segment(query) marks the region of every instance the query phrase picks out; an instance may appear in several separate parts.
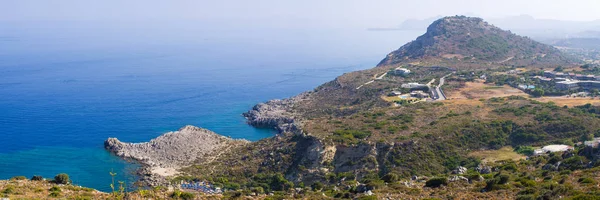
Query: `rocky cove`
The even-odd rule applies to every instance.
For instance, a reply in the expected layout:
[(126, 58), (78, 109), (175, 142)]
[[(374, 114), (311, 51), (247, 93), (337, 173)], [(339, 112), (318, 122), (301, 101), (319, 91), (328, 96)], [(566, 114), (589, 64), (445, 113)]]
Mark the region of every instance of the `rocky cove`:
[[(232, 149), (250, 144), (251, 142), (241, 139), (232, 139), (228, 137), (220, 135), (209, 130), (198, 127), (187, 125), (176, 131), (166, 133), (148, 142), (138, 143), (130, 143), (122, 142), (116, 138), (108, 138), (104, 143), (104, 148), (108, 151), (121, 158), (139, 163), (142, 166), (136, 171), (142, 184), (151, 186), (167, 184), (167, 177), (172, 177), (179, 174), (181, 168), (196, 164), (205, 163), (218, 160), (222, 153)], [(294, 115), (291, 114), (290, 109), (297, 99), (296, 97), (282, 100), (277, 99), (255, 105), (250, 111), (242, 114), (247, 120), (248, 124), (258, 128), (271, 128), (276, 130), (280, 133), (288, 132), (301, 134), (302, 132), (299, 127), (295, 124)]]
[[(242, 114), (247, 120), (248, 124), (258, 128), (271, 128), (280, 132), (269, 142), (271, 146), (261, 147), (264, 151), (260, 158), (253, 158), (261, 161), (262, 165), (284, 165), (286, 179), (296, 182), (318, 182), (327, 172), (338, 172), (372, 170), (384, 169), (376, 164), (378, 160), (382, 160), (387, 148), (368, 143), (356, 145), (338, 145), (328, 142), (304, 132), (301, 128), (301, 122), (293, 110), (294, 105), (303, 99), (308, 99), (308, 94), (304, 93), (291, 98), (271, 100), (264, 103), (259, 103), (247, 112)], [(183, 168), (193, 165), (200, 165), (218, 162), (227, 163), (237, 159), (222, 155), (229, 154), (243, 154), (248, 152), (230, 152), (234, 151), (246, 151), (243, 149), (263, 145), (243, 140), (236, 140), (218, 134), (206, 129), (188, 125), (176, 131), (166, 133), (148, 142), (138, 143), (124, 143), (115, 138), (108, 138), (104, 143), (105, 149), (117, 156), (140, 163), (142, 167), (137, 171), (142, 184), (152, 186), (168, 184), (167, 179), (180, 175)], [(286, 155), (278, 155), (279, 149), (273, 147), (278, 143), (293, 144), (293, 153)], [(291, 156), (291, 163), (281, 163), (281, 156)]]

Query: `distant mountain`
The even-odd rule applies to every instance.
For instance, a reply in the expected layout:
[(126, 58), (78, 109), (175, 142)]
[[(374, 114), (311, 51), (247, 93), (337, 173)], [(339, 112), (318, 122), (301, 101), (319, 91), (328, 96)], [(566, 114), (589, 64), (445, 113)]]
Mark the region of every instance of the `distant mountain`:
[(570, 61), (559, 50), (551, 46), (537, 42), (529, 38), (516, 35), (509, 31), (503, 30), (486, 22), (480, 18), (476, 18), (461, 16), (455, 16), (453, 17), (446, 17), (435, 21), (427, 28), (427, 32), (413, 41), (390, 53), (379, 65), (391, 65), (411, 60), (424, 59), (446, 59), (475, 60), (488, 62), (511, 63), (525, 65), (535, 63), (550, 63), (561, 64)]

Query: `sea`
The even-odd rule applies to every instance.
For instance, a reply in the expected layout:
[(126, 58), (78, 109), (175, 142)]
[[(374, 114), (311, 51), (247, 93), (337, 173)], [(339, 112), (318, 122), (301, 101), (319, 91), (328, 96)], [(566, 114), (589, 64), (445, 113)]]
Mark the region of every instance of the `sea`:
[(14, 176), (27, 176), (40, 175), (50, 179), (59, 173), (68, 173), (75, 184), (110, 191), (111, 171), (118, 173), (116, 178), (131, 184), (137, 178), (132, 174), (137, 164), (127, 162), (108, 153), (103, 147), (103, 141), (112, 136), (126, 142), (144, 142), (170, 131), (174, 131), (186, 125), (199, 126), (227, 136), (254, 141), (273, 136), (274, 132), (268, 129), (258, 129), (247, 125), (241, 114), (258, 103), (277, 98), (286, 98), (311, 89), (344, 73), (373, 67), (391, 51), (414, 38), (425, 31), (368, 31), (366, 27), (331, 27), (259, 26), (189, 21), (181, 22), (101, 22), (79, 21), (0, 21), (0, 179), (8, 179)]

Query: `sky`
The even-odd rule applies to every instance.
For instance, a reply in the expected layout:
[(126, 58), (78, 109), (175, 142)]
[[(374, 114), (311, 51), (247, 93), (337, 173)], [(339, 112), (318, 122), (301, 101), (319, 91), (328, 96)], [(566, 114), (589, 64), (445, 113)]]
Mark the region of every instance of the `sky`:
[(343, 27), (376, 27), (396, 25), (407, 19), (423, 19), (435, 16), (459, 15), (467, 14), (485, 18), (510, 16), (526, 14), (539, 19), (554, 19), (580, 21), (589, 21), (600, 19), (600, 1), (596, 0), (454, 0), (450, 1), (442, 0), (384, 0), (92, 0), (0, 0), (0, 21), (156, 21), (181, 21), (185, 20), (221, 22), (235, 24), (258, 24), (267, 26), (302, 27), (306, 26)]

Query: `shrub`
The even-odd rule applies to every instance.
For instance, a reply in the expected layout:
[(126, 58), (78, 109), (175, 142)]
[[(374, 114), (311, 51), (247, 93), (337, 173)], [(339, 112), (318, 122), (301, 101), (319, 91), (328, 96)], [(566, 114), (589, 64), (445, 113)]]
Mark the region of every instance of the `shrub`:
[(28, 179), (24, 176), (15, 176), (11, 178), (9, 179), (11, 180), (26, 180)]
[(508, 182), (510, 178), (510, 176), (505, 174), (502, 174), (498, 176), (498, 184), (504, 184), (508, 183)]
[(176, 199), (180, 199), (189, 200), (194, 199), (195, 195), (191, 193), (187, 192), (185, 192), (178, 190), (176, 190), (172, 193), (171, 193), (170, 197)]
[(584, 184), (592, 184), (596, 182), (594, 179), (588, 177), (585, 177), (578, 179), (578, 182)]
[(525, 155), (530, 156), (534, 154), (534, 148), (530, 146), (519, 146), (515, 149), (515, 153), (516, 151), (517, 153)]
[(265, 193), (264, 190), (264, 188), (262, 187), (254, 187), (250, 189), (252, 190), (251, 191), (257, 194), (261, 194)]
[(50, 188), (49, 191), (52, 192), (61, 192), (61, 189), (58, 187), (56, 186), (54, 186)]
[(431, 188), (440, 187), (442, 185), (447, 185), (448, 181), (448, 179), (444, 177), (435, 177), (430, 179), (425, 183), (425, 187), (433, 187)]
[(600, 200), (600, 196), (597, 196), (585, 194), (582, 194), (575, 196), (571, 199), (574, 200)]
[(187, 200), (191, 200), (195, 198), (195, 195), (191, 193), (187, 192), (182, 192), (180, 196), (181, 199)]
[(370, 195), (372, 196), (362, 196), (357, 199), (359, 200), (377, 200), (377, 197), (374, 195)]
[(390, 173), (386, 174), (386, 175), (382, 177), (382, 181), (383, 180), (387, 183), (391, 183), (395, 182), (399, 180), (399, 176), (397, 174), (393, 173)]
[(31, 179), (33, 181), (42, 181), (45, 179), (43, 177), (38, 175), (34, 175)]
[(530, 195), (521, 195), (517, 196), (516, 200), (534, 200), (537, 198), (533, 195), (529, 194)]
[(69, 184), (71, 182), (68, 174), (62, 173), (57, 175), (54, 178), (54, 182), (58, 184)]
[(225, 183), (224, 186), (225, 189), (234, 190), (239, 190), (241, 186), (239, 185), (241, 184), (235, 183)]
[(50, 197), (54, 197), (55, 198), (60, 197), (60, 192), (56, 191), (52, 191), (49, 195)]
[(319, 182), (316, 182), (312, 184), (312, 189), (315, 191), (322, 190), (323, 188), (323, 184)]
[(9, 185), (10, 186), (5, 187), (5, 189), (1, 192), (4, 194), (11, 194), (15, 192), (15, 188), (14, 187)]

